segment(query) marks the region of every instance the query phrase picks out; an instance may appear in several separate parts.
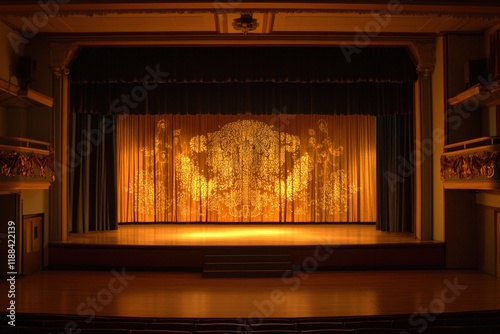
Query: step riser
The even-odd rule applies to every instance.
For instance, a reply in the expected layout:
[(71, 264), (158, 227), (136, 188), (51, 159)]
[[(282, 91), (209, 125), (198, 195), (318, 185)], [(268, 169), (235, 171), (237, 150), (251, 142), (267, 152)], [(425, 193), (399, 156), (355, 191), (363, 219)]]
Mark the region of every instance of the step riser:
[(262, 278), (281, 277), (286, 276), (288, 277), (292, 275), (291, 271), (286, 272), (286, 271), (262, 272), (257, 271), (247, 272), (240, 272), (236, 271), (232, 272), (228, 271), (223, 272), (204, 272), (203, 275), (204, 278)]
[(277, 263), (273, 262), (271, 263), (205, 263), (204, 269), (207, 270), (290, 270), (291, 267), (290, 262), (283, 262)]
[(293, 274), (291, 260), (289, 254), (212, 254), (205, 256), (205, 262), (204, 266), (203, 277), (210, 278), (237, 278), (270, 277), (281, 277)]
[(290, 256), (286, 255), (205, 255), (205, 263), (224, 262), (290, 262)]

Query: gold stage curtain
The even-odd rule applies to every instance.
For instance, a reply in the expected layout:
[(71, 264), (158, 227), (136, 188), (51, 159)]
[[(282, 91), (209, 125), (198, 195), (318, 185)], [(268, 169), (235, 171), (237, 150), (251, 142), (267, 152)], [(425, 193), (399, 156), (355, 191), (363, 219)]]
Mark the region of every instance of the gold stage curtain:
[(376, 222), (376, 130), (375, 117), (364, 115), (293, 115), (283, 113), (268, 115), (120, 115), (117, 120), (118, 222)]

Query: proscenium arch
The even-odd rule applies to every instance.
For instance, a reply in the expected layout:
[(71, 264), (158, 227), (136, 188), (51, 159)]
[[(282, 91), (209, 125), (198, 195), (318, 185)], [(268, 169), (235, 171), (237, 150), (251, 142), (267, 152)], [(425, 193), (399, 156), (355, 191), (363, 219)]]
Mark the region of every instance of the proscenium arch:
[[(53, 141), (55, 152), (55, 160), (59, 166), (59, 176), (50, 189), (51, 195), (50, 214), (54, 225), (51, 229), (51, 240), (66, 241), (69, 234), (69, 177), (66, 166), (70, 165), (66, 153), (69, 143), (69, 69), (81, 48), (88, 47), (187, 47), (227, 46), (256, 47), (276, 46), (319, 47), (356, 47), (354, 34), (292, 34), (281, 35), (277, 34), (267, 35), (223, 35), (219, 36), (194, 34), (185, 35), (163, 34), (146, 34), (120, 35), (104, 34), (99, 36), (93, 35), (78, 36), (66, 35), (50, 37), (50, 63), (53, 74), (54, 107), (53, 111)], [(421, 141), (427, 138), (432, 139), (432, 121), (431, 78), (435, 60), (434, 56), (435, 36), (431, 34), (411, 35), (403, 36), (399, 34), (380, 34), (372, 38), (368, 46), (358, 47), (361, 53), (364, 47), (406, 47), (420, 73), (414, 98), (418, 103), (415, 107), (415, 141)], [(422, 199), (432, 195), (432, 159), (426, 159), (423, 163), (415, 165), (416, 186), (415, 203), (416, 214), (415, 221), (415, 235), (419, 240), (432, 240), (432, 225), (433, 210), (432, 203)]]

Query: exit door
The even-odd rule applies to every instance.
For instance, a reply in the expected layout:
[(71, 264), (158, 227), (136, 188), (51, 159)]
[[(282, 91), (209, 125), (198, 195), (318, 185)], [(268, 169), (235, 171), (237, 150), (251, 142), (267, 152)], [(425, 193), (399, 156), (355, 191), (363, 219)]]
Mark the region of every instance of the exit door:
[(23, 274), (26, 275), (41, 270), (43, 266), (43, 226), (44, 214), (38, 214), (36, 215), (25, 215), (23, 218), (23, 243), (24, 247), (23, 252)]

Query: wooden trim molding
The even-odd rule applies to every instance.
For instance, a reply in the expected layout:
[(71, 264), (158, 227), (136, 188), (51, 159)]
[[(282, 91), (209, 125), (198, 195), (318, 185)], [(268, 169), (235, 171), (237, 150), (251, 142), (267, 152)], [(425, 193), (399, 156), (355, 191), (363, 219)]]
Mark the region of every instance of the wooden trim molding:
[[(336, 1), (309, 3), (311, 2), (296, 2), (280, 1), (266, 2), (226, 1), (222, 0), (218, 1), (209, 0), (193, 2), (182, 1), (172, 2), (142, 2), (120, 1), (81, 2), (73, 1), (63, 4), (59, 4), (58, 11), (64, 15), (79, 14), (90, 15), (106, 13), (110, 14), (145, 13), (205, 13), (227, 11), (275, 12), (288, 13), (326, 13), (330, 12), (349, 13), (369, 13), (373, 11), (387, 10), (389, 6), (404, 8), (403, 14), (407, 15), (426, 14), (452, 15), (456, 17), (494, 17), (500, 14), (500, 7), (495, 1), (487, 2), (483, 1), (473, 5), (459, 1), (441, 2), (435, 3), (431, 1), (422, 2), (418, 4), (399, 1), (388, 2), (383, 0), (366, 2), (356, 2)], [(16, 1), (8, 1), (0, 5), (0, 11), (6, 12), (12, 15), (26, 15), (41, 10), (36, 0), (20, 2)]]
[(0, 181), (0, 191), (7, 191), (9, 192), (15, 190), (45, 190), (50, 188), (50, 182), (46, 181), (18, 181), (14, 180), (10, 181), (11, 180), (7, 181)]

